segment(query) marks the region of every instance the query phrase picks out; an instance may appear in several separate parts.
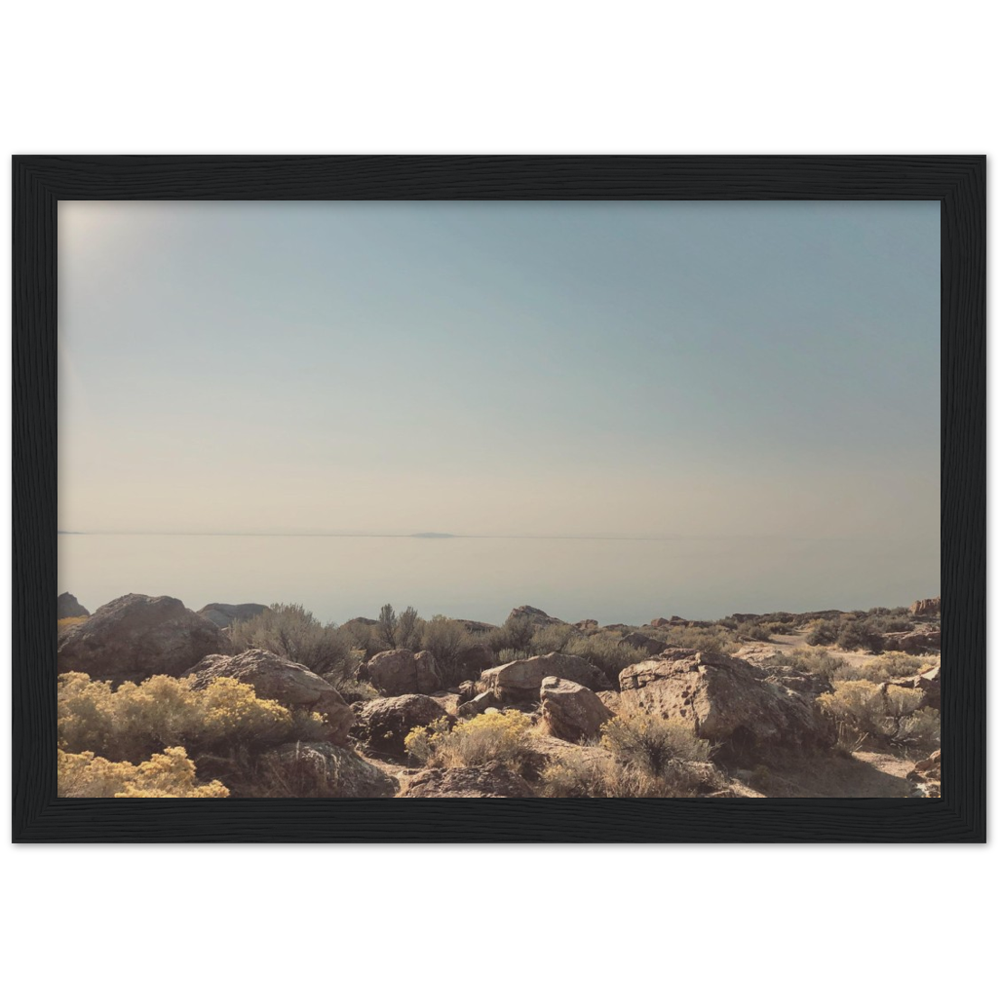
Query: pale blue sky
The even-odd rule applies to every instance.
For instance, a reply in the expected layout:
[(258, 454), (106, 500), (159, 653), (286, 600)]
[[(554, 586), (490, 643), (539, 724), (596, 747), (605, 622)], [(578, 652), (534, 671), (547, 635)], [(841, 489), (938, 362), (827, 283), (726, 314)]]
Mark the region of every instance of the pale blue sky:
[(75, 203), (60, 204), (60, 526), (63, 530), (443, 532), (465, 533), (913, 538), (913, 544), (937, 552), (939, 515), (939, 207), (929, 202)]

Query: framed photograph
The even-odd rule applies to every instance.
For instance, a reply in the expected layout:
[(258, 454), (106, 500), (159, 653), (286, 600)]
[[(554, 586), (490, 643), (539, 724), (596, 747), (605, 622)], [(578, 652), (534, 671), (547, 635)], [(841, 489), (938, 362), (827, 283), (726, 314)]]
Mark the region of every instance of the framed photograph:
[(982, 842), (985, 838), (985, 157), (964, 156), (23, 156), (14, 158), (13, 839), (20, 842)]

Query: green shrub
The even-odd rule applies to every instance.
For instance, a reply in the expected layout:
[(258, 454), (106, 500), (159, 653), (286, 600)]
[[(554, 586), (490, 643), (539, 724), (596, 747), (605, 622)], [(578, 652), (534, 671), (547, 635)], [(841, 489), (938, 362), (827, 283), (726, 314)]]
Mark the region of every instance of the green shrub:
[(752, 641), (769, 641), (772, 635), (778, 629), (783, 628), (779, 624), (776, 629), (772, 625), (760, 623), (752, 623), (746, 622), (738, 625), (735, 631), (735, 638), (743, 642)]
[(564, 754), (547, 766), (540, 775), (540, 794), (544, 797), (577, 797), (581, 798), (622, 797), (675, 797), (695, 794), (707, 784), (713, 788), (721, 786), (721, 777), (708, 765), (710, 754), (709, 743), (697, 738), (690, 726), (676, 720), (668, 720), (642, 713), (614, 717), (603, 726), (601, 744), (610, 755), (598, 755), (583, 749)]
[(620, 673), (626, 667), (649, 658), (645, 649), (638, 649), (628, 644), (623, 644), (609, 635), (600, 633), (592, 636), (575, 638), (568, 643), (564, 651), (568, 654), (582, 657), (604, 672), (610, 681), (617, 686)]
[(473, 639), (460, 622), (442, 615), (436, 615), (431, 620), (424, 623), (420, 637), (420, 647), (432, 653), (442, 682), (447, 686), (457, 683), (468, 678), (462, 675), (460, 658), (463, 652), (473, 645)]
[(532, 654), (530, 650), (522, 649), (504, 648), (495, 653), (497, 664), (503, 664), (510, 663), (515, 661), (529, 658)]
[(447, 720), (438, 720), (427, 727), (417, 727), (404, 739), (407, 753), (417, 762), (430, 767), (464, 767), (484, 765), (496, 760), (513, 771), (522, 771), (533, 757), (528, 738), (530, 718), (521, 712), (509, 711), (505, 713), (489, 712), (460, 722), (449, 732)]
[(274, 604), (253, 619), (234, 623), (230, 628), (230, 641), (236, 653), (251, 648), (263, 649), (303, 665), (320, 675), (349, 676), (355, 662), (350, 644), (334, 625), (322, 625), (312, 614), (296, 604)]
[(912, 745), (919, 748), (930, 748), (940, 744), (940, 713), (932, 708), (922, 708), (910, 715), (904, 716), (900, 721), (896, 741), (905, 745)]
[(378, 638), (387, 649), (396, 649), (397, 616), (391, 604), (387, 604), (382, 606), (375, 628)]
[(201, 691), (192, 690), (193, 679), (153, 676), (138, 685), (126, 682), (113, 691), (109, 682), (93, 681), (85, 674), (67, 673), (58, 677), (57, 727), (60, 749), (73, 753), (92, 751), (116, 761), (139, 762), (169, 747), (184, 746), (189, 753), (231, 754), (242, 751), (253, 752), (261, 748), (298, 739), (321, 739), (325, 728), (319, 716), (303, 712), (293, 713), (274, 701), (258, 698), (252, 687), (230, 678), (217, 678)]
[(416, 651), (420, 648), (420, 639), (423, 623), (414, 607), (408, 606), (399, 616), (388, 602), (381, 608), (379, 617), (375, 625), (371, 627), (375, 642), (380, 646), (380, 650), (404, 648)]
[(883, 645), (882, 636), (870, 627), (867, 621), (848, 621), (842, 626), (837, 635), (837, 645), (846, 650), (865, 649), (873, 652), (880, 652)]
[(922, 691), (890, 684), (886, 685), (877, 684), (869, 680), (835, 680), (833, 692), (822, 694), (817, 698), (817, 704), (843, 726), (850, 737), (871, 737), (881, 742), (900, 744), (927, 742), (939, 739), (939, 715), (935, 710), (927, 708), (920, 711), (919, 718), (913, 719), (923, 701)]
[(717, 790), (723, 786), (722, 776), (706, 767), (698, 770), (678, 762), (665, 775), (655, 776), (634, 767), (624, 766), (612, 758), (596, 757), (587, 754), (585, 750), (575, 750), (561, 756), (546, 766), (539, 777), (538, 790), (541, 797), (555, 798), (659, 798), (692, 796), (708, 790)]
[(904, 616), (896, 616), (887, 612), (883, 614), (871, 615), (866, 619), (866, 623), (870, 629), (880, 634), (896, 632), (907, 632), (911, 630), (911, 624), (908, 614)]
[(841, 657), (831, 654), (827, 649), (802, 649), (793, 651), (779, 653), (767, 661), (767, 665), (782, 666), (789, 666), (809, 672), (829, 681), (838, 671), (847, 666), (848, 661)]
[(897, 651), (891, 651), (882, 654), (871, 660), (869, 666), (883, 673), (886, 679), (892, 679), (913, 676), (933, 665), (937, 662), (937, 657), (924, 658)]
[(556, 652), (564, 652), (571, 641), (579, 634), (573, 626), (566, 624), (553, 624), (544, 627), (535, 632), (531, 641), (531, 651), (533, 655), (544, 655)]
[(925, 661), (918, 657), (899, 652), (889, 652), (860, 663), (845, 663), (836, 672), (835, 677), (839, 680), (866, 680), (876, 683), (881, 683), (904, 677), (913, 676), (929, 665), (932, 661)]
[(806, 641), (808, 645), (813, 646), (823, 645), (824, 646), (832, 645), (837, 642), (839, 629), (835, 624), (828, 621), (820, 621), (813, 626), (808, 632), (806, 636)]
[(409, 606), (399, 615), (396, 630), (396, 642), (398, 648), (406, 648), (416, 652), (420, 647), (421, 637), (424, 624), (415, 608)]
[(717, 625), (709, 626), (675, 626), (662, 631), (663, 640), (671, 646), (694, 649), (702, 652), (730, 654), (736, 651), (738, 644), (729, 630)]
[(511, 614), (500, 628), (489, 631), (482, 636), (482, 640), (495, 654), (504, 649), (530, 650), (533, 638), (536, 631), (536, 625), (528, 616)]
[(220, 781), (214, 781), (200, 785), (196, 784), (196, 769), (183, 747), (171, 747), (137, 765), (126, 762), (112, 762), (89, 751), (73, 754), (58, 749), (57, 774), (58, 796), (65, 797), (108, 798), (213, 798), (228, 797), (229, 791)]
[(710, 745), (696, 736), (692, 727), (678, 720), (663, 718), (641, 712), (614, 717), (603, 725), (601, 743), (621, 765), (633, 767), (653, 777), (665, 777), (677, 763), (708, 762), (710, 754)]
[(375, 626), (362, 621), (353, 620), (341, 626), (337, 631), (345, 645), (354, 651), (361, 651), (362, 659), (366, 661), (376, 654), (387, 650), (388, 648), (380, 639)]

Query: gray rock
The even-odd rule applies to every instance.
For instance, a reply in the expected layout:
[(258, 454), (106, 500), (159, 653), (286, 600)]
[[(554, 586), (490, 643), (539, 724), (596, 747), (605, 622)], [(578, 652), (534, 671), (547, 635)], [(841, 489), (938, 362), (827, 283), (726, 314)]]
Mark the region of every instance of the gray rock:
[(552, 653), (518, 660), (492, 668), (482, 673), (482, 680), (505, 704), (539, 701), (542, 680), (547, 677), (562, 677), (594, 690), (608, 689), (612, 686), (603, 672), (588, 661), (580, 657), (562, 653)]
[(550, 734), (558, 738), (573, 742), (598, 737), (603, 724), (612, 718), (612, 713), (595, 693), (586, 687), (560, 677), (545, 677), (542, 682), (540, 690), (543, 723)]
[(78, 617), (89, 616), (89, 611), (78, 602), (74, 595), (67, 592), (58, 596), (57, 601), (57, 619), (74, 618)]
[(85, 673), (96, 679), (114, 681), (140, 681), (154, 675), (180, 676), (206, 656), (224, 652), (228, 646), (226, 638), (216, 625), (186, 608), (180, 600), (170, 597), (129, 594), (103, 605), (85, 621), (64, 630), (58, 637), (58, 668), (61, 673), (76, 671)]
[(211, 603), (200, 609), (197, 613), (211, 621), (221, 628), (227, 628), (237, 621), (249, 620), (260, 615), (268, 609), (265, 605), (250, 603), (236, 605), (220, 603)]
[(647, 636), (639, 632), (630, 632), (619, 640), (619, 645), (625, 645), (640, 650), (644, 650), (647, 655), (652, 656), (660, 653), (668, 648), (668, 644), (658, 639)]
[(448, 715), (437, 701), (425, 695), (417, 694), (408, 694), (395, 697), (376, 699), (355, 704), (355, 712), (357, 721), (352, 734), (375, 752), (402, 757), (406, 752), (404, 742), (411, 730), (419, 726), (426, 726), (439, 719), (447, 719)]
[(770, 747), (826, 749), (834, 745), (836, 737), (832, 724), (816, 709), (812, 700), (777, 684), (761, 679), (759, 668), (733, 657), (687, 649), (671, 649), (656, 658), (625, 668), (620, 674), (622, 707), (626, 710), (641, 710), (667, 718), (683, 719), (692, 724), (699, 737), (727, 745), (733, 756)]
[(413, 776), (401, 797), (470, 798), (521, 798), (534, 797), (530, 786), (520, 777), (494, 761), (484, 766), (442, 769), (438, 768), (426, 769)]
[(430, 694), (442, 688), (432, 653), (426, 651), (415, 654), (406, 648), (378, 653), (359, 670), (359, 679), (368, 681), (384, 695), (390, 697), (406, 694)]
[(217, 655), (207, 657), (184, 675), (194, 677), (193, 688), (197, 690), (205, 688), (216, 678), (230, 677), (252, 686), (259, 697), (276, 701), (287, 708), (316, 712), (324, 717), (326, 725), (326, 738), (332, 743), (343, 746), (347, 744), (347, 736), (354, 723), (354, 714), (338, 692), (326, 681), (305, 667), (265, 650), (251, 649), (235, 656)]
[(250, 791), (252, 797), (337, 798), (380, 798), (393, 797), (399, 789), (398, 781), (351, 750), (323, 742), (287, 743), (262, 755), (258, 763), (257, 776)]

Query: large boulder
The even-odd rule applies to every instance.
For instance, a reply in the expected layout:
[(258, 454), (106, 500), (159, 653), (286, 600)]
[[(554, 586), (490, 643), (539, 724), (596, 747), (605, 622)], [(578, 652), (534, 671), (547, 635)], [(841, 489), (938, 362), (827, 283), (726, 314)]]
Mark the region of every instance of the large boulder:
[(936, 664), (920, 673), (906, 678), (895, 678), (884, 686), (889, 687), (889, 685), (912, 689), (921, 692), (923, 696), (919, 708), (931, 708), (940, 711), (941, 703), (940, 676), (940, 664)]
[(940, 616), (941, 610), (941, 597), (937, 597), (915, 601), (910, 607), (910, 614), (914, 617), (936, 617)]
[(474, 620), (456, 619), (470, 634), (477, 635), (485, 634), (495, 630), (498, 626), (488, 623)]
[(940, 665), (937, 665), (917, 676), (913, 687), (924, 692), (924, 706), (937, 710), (941, 709)]
[(623, 709), (641, 710), (667, 718), (683, 719), (693, 724), (698, 736), (724, 746), (729, 755), (734, 757), (773, 747), (813, 749), (833, 747), (836, 737), (832, 724), (816, 709), (812, 700), (760, 676), (759, 668), (730, 656), (687, 649), (672, 649), (656, 658), (624, 668), (620, 676)]
[(374, 752), (397, 756), (405, 755), (405, 737), (416, 727), (429, 725), (439, 719), (447, 719), (448, 715), (436, 700), (421, 694), (407, 694), (395, 697), (376, 699), (360, 703), (355, 706), (357, 720), (353, 734)]
[(460, 719), (472, 718), (483, 713), (490, 708), (500, 708), (501, 702), (491, 689), (473, 697), (469, 700), (458, 704), (457, 715)]
[(547, 677), (559, 677), (576, 682), (592, 690), (604, 690), (612, 687), (603, 672), (588, 661), (580, 657), (562, 653), (551, 653), (544, 655), (518, 660), (492, 668), (482, 673), (482, 681), (505, 703), (537, 702), (540, 697), (541, 682)]
[(545, 677), (541, 683), (540, 692), (543, 724), (548, 732), (555, 737), (574, 742), (598, 736), (602, 725), (612, 718), (612, 713), (595, 693), (588, 688), (560, 677)]
[(565, 625), (566, 623), (561, 620), (550, 615), (538, 608), (529, 605), (525, 605), (512, 609), (507, 619), (522, 620), (528, 620), (537, 628), (546, 627), (552, 625)]
[(117, 682), (143, 680), (154, 675), (179, 676), (206, 656), (223, 652), (227, 647), (227, 639), (216, 625), (186, 608), (180, 600), (165, 596), (152, 597), (138, 594), (129, 594), (103, 605), (85, 621), (65, 629), (58, 637), (58, 668), (60, 672), (83, 672), (95, 679)]
[(57, 620), (68, 618), (84, 617), (90, 614), (78, 601), (73, 594), (66, 592), (57, 596)]
[(227, 628), (237, 621), (248, 620), (258, 616), (267, 610), (266, 606), (260, 604), (250, 603), (236, 605), (221, 603), (211, 603), (200, 609), (197, 613), (213, 622), (221, 628)]
[(258, 762), (256, 776), (245, 794), (253, 797), (334, 798), (379, 798), (394, 797), (399, 787), (397, 780), (349, 749), (322, 742), (300, 742), (282, 745), (262, 755)]
[(385, 696), (392, 697), (407, 694), (429, 694), (441, 689), (442, 685), (436, 667), (433, 655), (428, 651), (415, 654), (409, 649), (398, 649), (378, 653), (359, 670), (359, 679), (368, 681)]
[(630, 632), (619, 640), (619, 645), (627, 646), (644, 651), (646, 655), (653, 656), (665, 651), (668, 647), (667, 643), (655, 638), (647, 636), (639, 632)]
[(748, 662), (757, 669), (757, 676), (812, 698), (833, 690), (829, 680), (821, 674), (780, 662), (782, 650), (768, 643), (749, 643), (738, 649), (734, 655), (738, 659)]
[(459, 675), (465, 679), (471, 679), (478, 678), (482, 672), (491, 668), (494, 662), (492, 650), (483, 644), (475, 644), (457, 654), (457, 667)]
[(466, 798), (522, 798), (533, 797), (533, 792), (525, 780), (495, 761), (482, 766), (443, 769), (439, 768), (426, 769), (418, 772), (412, 777), (401, 797)]
[(937, 651), (941, 649), (941, 630), (924, 626), (909, 632), (886, 633), (882, 638), (883, 650), (888, 651), (900, 651), (914, 654)]
[(257, 649), (251, 649), (237, 655), (215, 655), (206, 657), (184, 675), (194, 678), (192, 687), (197, 690), (207, 687), (216, 678), (230, 677), (252, 686), (259, 697), (276, 701), (287, 708), (318, 713), (324, 717), (326, 726), (326, 738), (332, 743), (342, 746), (347, 745), (347, 736), (354, 723), (354, 716), (350, 707), (330, 684), (307, 668), (268, 651)]

